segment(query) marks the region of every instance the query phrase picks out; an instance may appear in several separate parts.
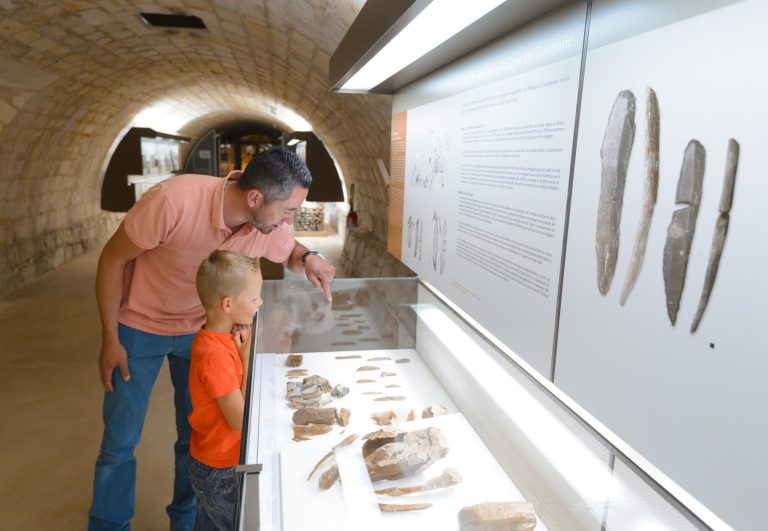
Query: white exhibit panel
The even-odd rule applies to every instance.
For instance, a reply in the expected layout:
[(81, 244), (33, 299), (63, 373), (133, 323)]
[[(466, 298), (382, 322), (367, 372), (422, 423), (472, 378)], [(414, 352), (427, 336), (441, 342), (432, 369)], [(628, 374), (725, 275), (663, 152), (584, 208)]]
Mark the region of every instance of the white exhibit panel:
[[(507, 43), (508, 54), (498, 51), (479, 60), (483, 66), (454, 67), (452, 77), (463, 75), (473, 80), (492, 74), (494, 81), (464, 90), (426, 103), (423, 96), (436, 81), (426, 78), (408, 93), (395, 96), (394, 111), (405, 118), (404, 178), (401, 260), (498, 337), (543, 375), (550, 375), (562, 245), (578, 91), (584, 24), (584, 8), (580, 5), (552, 18), (554, 26), (542, 33), (525, 33)], [(498, 71), (510, 72), (499, 79)]]
[[(768, 361), (762, 339), (768, 321), (760, 303), (768, 296), (768, 255), (765, 244), (768, 153), (764, 106), (768, 77), (763, 64), (768, 48), (765, 37), (768, 5), (765, 1), (711, 2), (643, 3), (593, 1), (589, 45), (586, 57), (565, 260), (554, 383), (701, 503), (736, 529), (763, 529), (763, 494), (768, 491), (768, 427), (761, 420), (768, 409)], [(616, 505), (611, 510), (617, 530), (628, 512)], [(658, 187), (653, 184), (653, 160), (658, 155)], [(628, 279), (631, 268), (638, 272), (633, 285)], [(637, 235), (644, 224), (648, 235)], [(647, 96), (652, 89), (657, 103)]]

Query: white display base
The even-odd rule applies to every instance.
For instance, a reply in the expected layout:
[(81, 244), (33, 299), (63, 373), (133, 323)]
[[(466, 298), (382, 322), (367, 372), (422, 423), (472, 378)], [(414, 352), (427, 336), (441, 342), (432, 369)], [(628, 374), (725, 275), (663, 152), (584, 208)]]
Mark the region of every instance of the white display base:
[[(306, 481), (307, 473), (330, 448), (319, 440), (286, 448), (281, 453), (281, 486), (284, 530), (395, 529), (399, 531), (434, 529), (454, 529), (458, 527), (457, 514), (463, 507), (487, 501), (524, 501), (523, 497), (461, 414), (456, 413), (407, 423), (401, 426), (410, 431), (432, 426), (440, 429), (447, 439), (450, 449), (448, 455), (417, 475), (393, 481), (380, 481), (373, 486), (365, 474), (356, 473), (364, 468), (361, 451), (362, 441), (356, 441), (340, 457), (341, 484), (337, 483), (327, 491), (319, 490), (316, 475), (311, 482)], [(464, 482), (449, 488), (397, 497), (374, 495), (373, 489), (421, 484), (430, 478), (438, 475), (447, 467), (455, 467), (462, 475)], [(376, 502), (398, 504), (431, 503), (432, 507), (425, 510), (400, 513), (381, 513), (377, 508)], [(336, 459), (332, 457), (318, 472), (326, 470)], [(546, 529), (541, 523), (536, 529)]]
[[(293, 441), (292, 421), (293, 409), (287, 407), (285, 397), (286, 372), (285, 355), (275, 355), (275, 434), (275, 449), (279, 454), (280, 494), (282, 514), (281, 528), (285, 531), (334, 529), (390, 529), (396, 526), (398, 530), (450, 529), (458, 527), (457, 514), (462, 507), (486, 501), (523, 501), (522, 496), (446, 393), (413, 349), (304, 354), (303, 369), (326, 378), (334, 385), (340, 383), (350, 388), (350, 393), (342, 399), (334, 399), (327, 407), (346, 407), (353, 412), (347, 428), (336, 425), (330, 433), (302, 442)], [(407, 431), (433, 426), (442, 429), (450, 448), (448, 455), (418, 475), (395, 481), (382, 481), (371, 487), (361, 455), (362, 436), (381, 428), (370, 419), (371, 412), (413, 408), (418, 420), (401, 425)], [(373, 495), (373, 489), (419, 484), (441, 473), (445, 467), (457, 467), (464, 479), (462, 483), (451, 488), (399, 497)], [(306, 477), (318, 461), (335, 445), (354, 432), (361, 437), (322, 465), (308, 482)], [(394, 514), (379, 512), (376, 502), (397, 504), (433, 503), (428, 510)], [(317, 481), (320, 474), (338, 460), (342, 481), (327, 491), (320, 491)], [(438, 403), (448, 408), (450, 414), (430, 419), (420, 419), (422, 408)], [(381, 371), (356, 371), (362, 365), (376, 365), (383, 371), (398, 373), (393, 377), (380, 377)], [(407, 396), (405, 401), (375, 402), (375, 398), (387, 395)], [(359, 359), (336, 359), (336, 356), (361, 355)], [(357, 384), (358, 379), (375, 379), (377, 383)], [(383, 395), (362, 395), (366, 391), (382, 391)], [(395, 359), (410, 358), (410, 363), (396, 364)], [(381, 356), (392, 357), (387, 361), (368, 361)], [(390, 384), (400, 384), (400, 388), (385, 388)], [(540, 522), (536, 529), (547, 529)]]

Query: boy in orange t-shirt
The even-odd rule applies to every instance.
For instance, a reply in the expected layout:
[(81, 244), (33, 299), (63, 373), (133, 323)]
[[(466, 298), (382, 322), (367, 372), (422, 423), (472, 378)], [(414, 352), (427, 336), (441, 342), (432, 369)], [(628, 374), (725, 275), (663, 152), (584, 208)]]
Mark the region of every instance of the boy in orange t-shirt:
[(237, 487), (234, 468), (238, 463), (244, 407), (245, 384), (244, 369), (248, 367), (252, 319), (262, 302), (261, 296), (262, 280), (258, 258), (251, 258), (234, 252), (218, 250), (211, 253), (201, 264), (196, 275), (196, 287), (207, 317), (206, 322), (192, 343), (189, 385), (192, 407), (189, 421), (192, 429), (190, 447), (189, 477), (197, 498), (196, 530), (228, 530), (234, 528), (234, 509)]

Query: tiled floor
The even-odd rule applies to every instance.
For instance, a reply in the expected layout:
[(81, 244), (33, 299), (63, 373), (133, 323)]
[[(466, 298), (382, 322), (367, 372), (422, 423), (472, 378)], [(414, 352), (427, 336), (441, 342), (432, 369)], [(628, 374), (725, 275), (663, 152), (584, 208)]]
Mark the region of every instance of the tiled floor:
[[(102, 391), (97, 372), (100, 328), (93, 287), (99, 251), (85, 255), (0, 300), (0, 462), (0, 528), (18, 531), (85, 530), (90, 501), (93, 467), (100, 443)], [(137, 509), (132, 528), (139, 531), (168, 530), (168, 523), (164, 507), (170, 500), (175, 433), (170, 378), (163, 368), (155, 386), (141, 442), (138, 449)], [(337, 263), (342, 241), (334, 234), (319, 236), (302, 233), (299, 241)]]

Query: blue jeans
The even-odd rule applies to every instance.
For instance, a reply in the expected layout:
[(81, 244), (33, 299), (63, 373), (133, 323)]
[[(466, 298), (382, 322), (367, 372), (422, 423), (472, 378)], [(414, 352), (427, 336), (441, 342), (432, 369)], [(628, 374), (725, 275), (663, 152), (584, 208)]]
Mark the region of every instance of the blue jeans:
[(173, 529), (192, 530), (195, 522), (196, 505), (195, 496), (189, 482), (187, 470), (191, 429), (188, 422), (191, 404), (188, 388), (191, 344), (195, 334), (172, 336), (162, 336), (148, 333), (120, 324), (118, 330), (120, 343), (127, 349), (131, 380), (124, 383), (117, 368), (113, 374), (114, 392), (105, 392), (103, 408), (104, 431), (99, 455), (96, 462), (92, 505), (89, 512), (89, 531), (129, 530), (135, 507), (136, 460), (134, 450), (140, 439), (151, 391), (165, 357), (168, 356), (170, 373), (175, 390), (177, 441), (175, 445), (175, 472), (173, 500), (166, 508)]
[(234, 529), (234, 514), (237, 491), (237, 483), (235, 478), (234, 467), (224, 468), (211, 467), (198, 461), (190, 456), (189, 469), (190, 481), (198, 500), (195, 531), (230, 531)]

